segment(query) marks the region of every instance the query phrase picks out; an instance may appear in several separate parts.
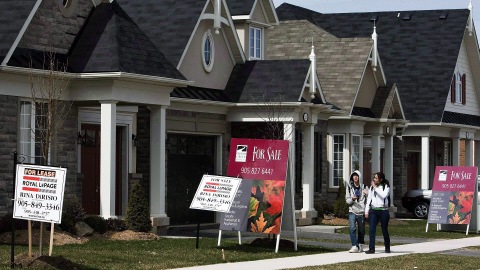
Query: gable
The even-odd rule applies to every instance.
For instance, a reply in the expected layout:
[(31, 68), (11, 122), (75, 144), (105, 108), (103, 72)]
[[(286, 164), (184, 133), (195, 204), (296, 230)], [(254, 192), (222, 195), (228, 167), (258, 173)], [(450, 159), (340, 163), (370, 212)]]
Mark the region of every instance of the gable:
[(369, 63), (366, 69), (358, 92), (355, 99), (354, 106), (358, 107), (369, 108), (373, 107), (373, 100), (378, 86), (374, 76), (374, 73)]
[(465, 46), (463, 42), (459, 52), (458, 60), (454, 72), (455, 73), (465, 74), (466, 84), (466, 93), (465, 104), (458, 102), (452, 102), (452, 91), (449, 91), (449, 93), (445, 103), (445, 111), (474, 115), (480, 115), (480, 105), (478, 97), (479, 97), (475, 87), (473, 73), (471, 69), (471, 64)]

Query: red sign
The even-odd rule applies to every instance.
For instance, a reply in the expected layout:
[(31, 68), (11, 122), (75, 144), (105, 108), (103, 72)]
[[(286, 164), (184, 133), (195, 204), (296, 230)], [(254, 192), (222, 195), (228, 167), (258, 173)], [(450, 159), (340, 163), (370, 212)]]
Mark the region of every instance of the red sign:
[(284, 140), (271, 140), (249, 139), (235, 139), (234, 137), (231, 141), (229, 162), (227, 176), (238, 177), (245, 179), (266, 180), (278, 180), (285, 181), (288, 158), (288, 141)]

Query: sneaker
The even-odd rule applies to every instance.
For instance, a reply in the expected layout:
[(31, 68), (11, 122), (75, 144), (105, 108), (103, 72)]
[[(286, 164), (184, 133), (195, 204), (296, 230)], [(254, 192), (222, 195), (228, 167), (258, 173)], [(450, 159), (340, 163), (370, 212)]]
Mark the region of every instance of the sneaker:
[(358, 248), (358, 252), (363, 252), (364, 251), (363, 248), (364, 244), (359, 244)]
[(386, 249), (385, 248), (385, 253), (391, 253), (390, 248)]
[(349, 251), (349, 253), (357, 253), (359, 251), (358, 247), (354, 246), (352, 246), (352, 247)]
[(367, 254), (373, 254), (376, 252), (373, 250), (368, 250), (364, 252)]

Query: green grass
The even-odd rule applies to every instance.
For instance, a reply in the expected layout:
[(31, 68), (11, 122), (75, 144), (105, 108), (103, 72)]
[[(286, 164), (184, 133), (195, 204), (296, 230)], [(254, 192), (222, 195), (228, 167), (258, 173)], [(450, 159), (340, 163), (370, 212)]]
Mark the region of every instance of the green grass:
[[(319, 247), (300, 246), (297, 252), (287, 248), (280, 249), (278, 253), (274, 253), (274, 247), (257, 247), (246, 244), (239, 246), (235, 241), (223, 241), (221, 249), (216, 247), (216, 239), (200, 239), (199, 249), (195, 249), (195, 239), (163, 239), (158, 240), (138, 241), (91, 240), (85, 244), (73, 244), (61, 246), (54, 246), (53, 255), (56, 259), (62, 257), (67, 259), (79, 269), (161, 269), (185, 267), (201, 265), (252, 260), (259, 260), (267, 258), (276, 258), (332, 252), (337, 250)], [(10, 245), (0, 245), (0, 269), (8, 268), (10, 261)], [(17, 255), (27, 251), (26, 246), (18, 246), (15, 250)], [(223, 261), (222, 247), (224, 251), (225, 259)]]
[[(437, 224), (429, 224), (428, 232), (425, 232), (427, 221), (425, 220), (410, 220), (405, 222), (405, 224), (393, 225), (388, 226), (390, 237), (399, 237), (420, 238), (443, 239), (454, 239), (479, 236), (478, 234), (470, 232), (468, 235), (465, 235), (465, 230), (461, 231), (436, 231)], [(349, 234), (349, 227), (345, 228), (341, 228), (338, 232), (344, 234)], [(377, 225), (376, 236), (382, 236), (380, 225)], [(369, 231), (369, 227), (367, 224), (366, 229), (366, 235)]]
[(480, 269), (478, 257), (461, 256), (440, 254), (412, 254), (410, 255), (398, 256), (386, 258), (376, 258), (363, 261), (359, 261), (321, 266), (298, 268), (296, 270), (334, 270), (350, 270), (354, 269), (356, 270), (389, 269)]

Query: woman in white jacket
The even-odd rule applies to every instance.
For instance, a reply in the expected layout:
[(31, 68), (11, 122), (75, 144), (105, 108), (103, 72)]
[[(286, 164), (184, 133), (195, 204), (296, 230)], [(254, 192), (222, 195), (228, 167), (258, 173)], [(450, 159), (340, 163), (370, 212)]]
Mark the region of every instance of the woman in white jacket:
[(375, 244), (376, 226), (380, 220), (382, 233), (384, 238), (385, 253), (390, 253), (390, 239), (388, 231), (388, 225), (390, 217), (388, 208), (389, 204), (389, 198), (390, 188), (384, 174), (381, 172), (375, 173), (375, 175), (370, 188), (365, 209), (365, 217), (369, 219), (369, 223), (370, 227), (369, 232), (369, 250), (364, 253), (371, 254), (375, 253)]

